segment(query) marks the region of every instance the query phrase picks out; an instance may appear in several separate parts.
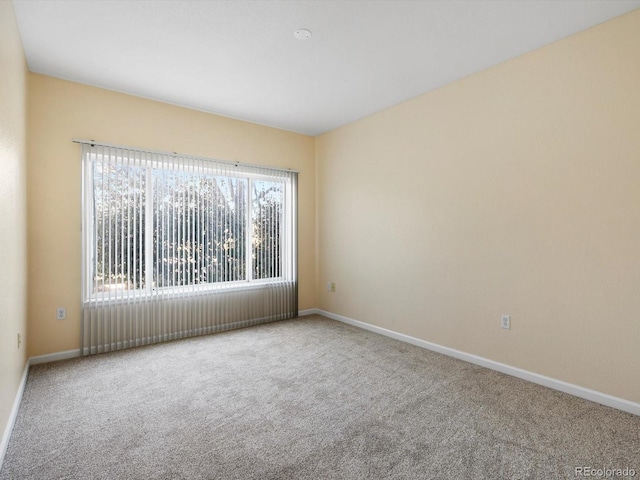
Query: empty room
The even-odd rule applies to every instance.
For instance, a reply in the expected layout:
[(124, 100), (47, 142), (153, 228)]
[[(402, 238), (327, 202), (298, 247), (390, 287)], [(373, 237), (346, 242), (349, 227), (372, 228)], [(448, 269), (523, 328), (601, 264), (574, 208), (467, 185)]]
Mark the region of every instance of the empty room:
[(640, 476), (640, 0), (263, 0), (0, 0), (0, 480), (99, 479), (498, 479), (633, 478)]

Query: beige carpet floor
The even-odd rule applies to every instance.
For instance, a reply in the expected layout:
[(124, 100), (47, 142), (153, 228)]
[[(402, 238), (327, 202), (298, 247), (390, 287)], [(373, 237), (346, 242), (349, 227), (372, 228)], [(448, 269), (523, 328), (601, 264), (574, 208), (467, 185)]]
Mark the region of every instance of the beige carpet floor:
[(0, 476), (0, 480), (35, 479), (431, 479), (537, 479), (576, 478), (575, 467), (635, 469), (640, 479), (640, 417), (622, 412), (327, 319), (314, 316), (207, 336), (33, 367), (30, 372), (24, 396)]

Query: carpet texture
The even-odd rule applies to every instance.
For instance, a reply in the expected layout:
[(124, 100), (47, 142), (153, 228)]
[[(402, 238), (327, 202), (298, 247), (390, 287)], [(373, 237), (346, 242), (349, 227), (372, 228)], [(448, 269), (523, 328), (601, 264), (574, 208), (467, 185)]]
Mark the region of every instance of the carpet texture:
[(538, 479), (575, 478), (575, 467), (632, 468), (640, 479), (640, 417), (628, 414), (318, 316), (312, 316), (202, 337), (32, 367), (0, 477), (0, 480), (33, 479), (371, 479)]

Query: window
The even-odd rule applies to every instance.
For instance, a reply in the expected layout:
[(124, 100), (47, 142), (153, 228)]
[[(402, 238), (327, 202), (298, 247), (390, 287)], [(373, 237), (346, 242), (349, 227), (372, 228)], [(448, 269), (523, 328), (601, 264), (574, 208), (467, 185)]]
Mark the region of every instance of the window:
[(92, 354), (253, 325), (298, 316), (298, 303), (296, 225), (297, 172), (199, 158), (77, 141), (82, 144), (83, 174), (83, 256), (81, 354)]
[(158, 293), (165, 295), (210, 291), (222, 288), (245, 288), (273, 282), (291, 281), (294, 276), (294, 174), (287, 171), (230, 164), (223, 162), (114, 147), (86, 145), (84, 154), (84, 257), (84, 301), (147, 295)]

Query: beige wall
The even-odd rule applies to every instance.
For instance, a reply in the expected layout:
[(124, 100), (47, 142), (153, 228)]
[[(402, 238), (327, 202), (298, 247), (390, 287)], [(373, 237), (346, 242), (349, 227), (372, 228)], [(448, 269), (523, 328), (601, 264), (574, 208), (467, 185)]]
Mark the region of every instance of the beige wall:
[[(317, 138), (318, 212), (318, 298), (321, 309), (640, 403), (640, 101), (640, 10), (616, 19), (331, 132)], [(512, 315), (512, 330), (500, 329), (500, 314)], [(328, 293), (324, 287), (329, 280), (336, 283), (336, 293)]]
[[(29, 266), (29, 356), (79, 349), (81, 242), (80, 230), (81, 212), (80, 194), (81, 182), (80, 146), (71, 142), (73, 138), (86, 138), (105, 142), (271, 166), (287, 167), (299, 170), (299, 309), (316, 307), (315, 266), (315, 138), (213, 115), (35, 74), (29, 74), (29, 181), (28, 244)], [(67, 308), (67, 320), (56, 321), (56, 310), (58, 306)]]
[[(26, 133), (27, 69), (22, 46), (11, 2), (0, 2), (0, 263), (2, 270), (0, 277), (0, 439), (4, 433), (26, 363), (26, 267), (26, 168), (25, 137)], [(18, 349), (17, 334), (22, 334), (23, 342)]]

